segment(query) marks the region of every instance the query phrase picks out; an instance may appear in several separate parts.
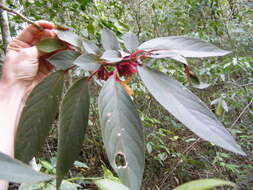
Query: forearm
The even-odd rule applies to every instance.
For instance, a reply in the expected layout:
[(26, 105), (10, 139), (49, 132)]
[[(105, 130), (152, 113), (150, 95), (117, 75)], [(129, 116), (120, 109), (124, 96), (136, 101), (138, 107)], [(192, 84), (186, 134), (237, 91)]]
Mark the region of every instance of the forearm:
[(6, 81), (2, 78), (0, 81), (0, 151), (13, 157), (14, 155), (14, 143), (17, 126), (20, 116), (24, 103), (23, 99), (26, 92), (26, 87), (23, 85), (19, 83), (10, 83)]

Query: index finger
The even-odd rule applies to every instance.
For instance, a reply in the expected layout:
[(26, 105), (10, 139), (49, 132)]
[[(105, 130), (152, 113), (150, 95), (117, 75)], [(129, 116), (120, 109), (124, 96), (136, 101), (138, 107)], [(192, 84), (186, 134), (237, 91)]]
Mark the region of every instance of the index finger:
[[(16, 38), (17, 39), (28, 44), (32, 45), (32, 43), (38, 34), (42, 32), (34, 25), (30, 25), (22, 31)], [(38, 21), (35, 23), (41, 26), (45, 29), (54, 29), (55, 27), (56, 26), (52, 23), (47, 21), (41, 20), (43, 21)]]

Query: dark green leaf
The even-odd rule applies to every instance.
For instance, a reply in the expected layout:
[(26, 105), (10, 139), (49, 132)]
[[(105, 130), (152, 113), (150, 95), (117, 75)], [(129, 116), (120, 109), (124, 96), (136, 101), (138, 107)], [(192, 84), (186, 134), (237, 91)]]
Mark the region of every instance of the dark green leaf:
[(78, 36), (73, 32), (69, 30), (66, 31), (62, 30), (57, 30), (57, 35), (59, 39), (68, 43), (72, 45), (77, 47), (81, 47), (81, 41), (79, 37), (80, 36)]
[(120, 178), (122, 182), (126, 185), (132, 190), (137, 190), (140, 188), (143, 174), (144, 166), (144, 148), (142, 126), (139, 118), (138, 113), (131, 99), (126, 92), (119, 83), (115, 81), (112, 76), (105, 84), (100, 93), (99, 98), (99, 106), (100, 122), (102, 130), (103, 139), (108, 158), (112, 167), (116, 171)]
[(89, 54), (100, 55), (101, 53), (100, 49), (92, 42), (87, 40), (83, 40), (85, 41), (82, 41), (85, 51)]
[(106, 50), (103, 54), (101, 58), (102, 59), (106, 60), (107, 63), (116, 63), (122, 61), (123, 58), (122, 57), (120, 52), (115, 50)]
[(193, 38), (180, 36), (172, 36), (170, 37), (163, 37), (157, 38), (147, 41), (140, 45), (138, 49), (151, 50), (168, 50), (171, 52), (177, 53), (183, 56), (188, 57), (204, 57), (219, 56), (223, 56), (230, 53), (229, 51), (223, 50), (205, 41)]
[(16, 158), (27, 163), (40, 151), (42, 147), (56, 117), (58, 111), (59, 103), (61, 98), (63, 87), (64, 77), (64, 73), (60, 71), (53, 73), (39, 83), (33, 90), (29, 96), (24, 107), (18, 127), (15, 144), (15, 154)]
[(126, 48), (129, 52), (133, 52), (136, 51), (139, 45), (139, 41), (137, 36), (131, 32), (129, 32), (125, 34), (122, 37), (122, 38), (124, 42), (124, 44)]
[(73, 62), (79, 55), (80, 57), (80, 53), (72, 50), (66, 50), (59, 52), (55, 54), (54, 55), (47, 59), (52, 65), (56, 67), (57, 70), (65, 70), (72, 67), (73, 66)]
[(115, 181), (108, 179), (100, 179), (98, 180), (94, 180), (94, 183), (102, 190), (131, 190), (122, 184), (116, 181)]
[(53, 178), (52, 176), (47, 175), (37, 172), (28, 166), (17, 160), (15, 160), (8, 156), (0, 152), (0, 179), (1, 179), (13, 182), (20, 183), (27, 182), (31, 183), (35, 183), (41, 181), (47, 181)]
[(207, 190), (212, 189), (216, 187), (225, 186), (229, 186), (236, 187), (236, 184), (232, 183), (233, 182), (226, 181), (219, 179), (199, 179), (201, 180), (197, 180), (191, 181), (180, 186), (174, 189), (175, 190)]
[(62, 103), (60, 111), (60, 117), (58, 133), (58, 144), (57, 167), (57, 187), (59, 187), (63, 178), (76, 160), (81, 149), (84, 138), (85, 131), (88, 124), (89, 106), (89, 98), (88, 83), (86, 78), (83, 78), (75, 83), (68, 91), (65, 96)]
[(65, 48), (66, 48), (66, 46), (63, 42), (56, 38), (48, 38), (43, 40), (42, 40), (36, 45), (39, 50), (46, 53), (50, 53), (55, 51), (58, 50)]
[(80, 56), (73, 62), (73, 64), (78, 66), (82, 69), (86, 71), (94, 71), (98, 69), (101, 65), (99, 64), (98, 63), (99, 60), (98, 59), (95, 55), (91, 54), (84, 54)]
[(107, 29), (103, 29), (101, 33), (101, 39), (103, 47), (106, 50), (119, 50), (119, 44), (117, 39), (115, 35), (111, 30)]
[(171, 78), (160, 72), (152, 70), (146, 67), (140, 66), (139, 65), (138, 70), (142, 80), (147, 88), (160, 104), (164, 106), (169, 112), (196, 134), (204, 139), (233, 152), (243, 155), (246, 155), (237, 144), (233, 138), (230, 134), (216, 118), (215, 116), (202, 101), (181, 84), (175, 80)]

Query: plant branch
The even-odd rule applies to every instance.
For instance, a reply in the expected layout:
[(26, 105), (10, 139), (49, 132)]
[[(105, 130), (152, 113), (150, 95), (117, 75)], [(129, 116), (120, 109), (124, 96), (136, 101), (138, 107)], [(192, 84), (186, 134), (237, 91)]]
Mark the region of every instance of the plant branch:
[(231, 130), (239, 120), (241, 117), (247, 110), (253, 102), (253, 97), (250, 101), (244, 108), (237, 118), (233, 123), (230, 128)]
[[(10, 40), (11, 40), (11, 36), (9, 28), (8, 16), (6, 12), (1, 10), (0, 11), (0, 20), (1, 28), (2, 38), (4, 50), (5, 54), (6, 52), (7, 46)], [(5, 2), (5, 0), (0, 0), (0, 4), (4, 4)]]
[(45, 30), (44, 29), (44, 28), (33, 21), (29, 19), (23, 15), (14, 10), (7, 7), (0, 3), (0, 9), (6, 10), (6, 11), (14, 14), (18, 16), (25, 21), (30, 24), (34, 25), (36, 27), (41, 31)]

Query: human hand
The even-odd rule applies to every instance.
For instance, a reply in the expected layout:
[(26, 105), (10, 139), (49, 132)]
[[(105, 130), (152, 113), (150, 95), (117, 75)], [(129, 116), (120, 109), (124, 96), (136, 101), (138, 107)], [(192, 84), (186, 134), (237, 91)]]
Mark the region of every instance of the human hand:
[(26, 88), (26, 92), (31, 91), (34, 86), (40, 82), (43, 78), (47, 76), (52, 67), (51, 65), (41, 59), (43, 55), (43, 57), (47, 57), (49, 55), (43, 53), (39, 51), (35, 45), (37, 43), (44, 38), (53, 37), (57, 35), (52, 30), (56, 27), (52, 23), (45, 21), (38, 21), (36, 23), (44, 28), (42, 32), (38, 28), (33, 25), (28, 26), (26, 29), (13, 40), (10, 43), (8, 47), (5, 62), (3, 68), (2, 80), (11, 86), (14, 85), (19, 85)]

